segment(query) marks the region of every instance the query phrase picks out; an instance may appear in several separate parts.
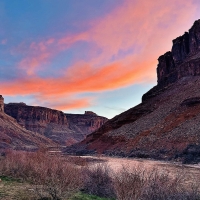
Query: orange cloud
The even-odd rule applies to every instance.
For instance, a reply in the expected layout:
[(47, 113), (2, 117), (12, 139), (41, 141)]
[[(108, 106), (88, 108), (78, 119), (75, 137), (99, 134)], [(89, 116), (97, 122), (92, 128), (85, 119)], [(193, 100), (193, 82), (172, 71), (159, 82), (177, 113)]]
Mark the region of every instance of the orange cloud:
[[(43, 102), (43, 105), (46, 107), (55, 108), (53, 109), (62, 110), (67, 110), (72, 109), (85, 108), (91, 106), (91, 102), (90, 104), (91, 99), (89, 98), (73, 99), (75, 98), (68, 100), (58, 100), (58, 98), (53, 100), (53, 103), (47, 102)], [(42, 98), (41, 100), (43, 100)]]
[[(122, 63), (115, 63), (99, 68), (95, 69), (89, 66), (85, 68), (78, 66), (73, 66), (72, 70), (67, 71), (71, 71), (70, 75), (66, 72), (64, 76), (57, 78), (41, 78), (36, 76), (30, 77), (7, 83), (6, 82), (2, 83), (3, 86), (1, 90), (3, 94), (8, 95), (18, 95), (16, 94), (28, 95), (33, 94), (45, 97), (47, 98), (52, 96), (73, 94), (77, 93), (90, 92), (95, 92), (114, 89), (125, 86), (131, 83), (144, 82), (142, 74), (148, 74), (149, 79), (153, 79), (155, 73), (148, 70), (148, 65), (156, 65), (156, 60), (152, 63), (138, 63), (136, 68), (132, 67), (137, 64), (135, 63), (130, 63), (129, 65), (125, 65)], [(79, 70), (79, 76), (76, 75)]]
[[(47, 39), (38, 43), (34, 42), (30, 45), (28, 55), (18, 64), (19, 68), (26, 71), (28, 76), (12, 82), (5, 82), (1, 83), (2, 87), (1, 92), (5, 95), (28, 95), (33, 94), (46, 101), (50, 96), (58, 97), (77, 94), (87, 92), (96, 92), (115, 89), (137, 83), (155, 80), (157, 59), (160, 55), (171, 49), (171, 40), (185, 31), (185, 26), (190, 27), (193, 22), (193, 16), (195, 12), (195, 7), (192, 0), (185, 1), (184, 5), (182, 0), (159, 0), (154, 1), (138, 0), (125, 0), (123, 4), (102, 18), (91, 22), (91, 28), (84, 32), (72, 35), (67, 35), (61, 38), (55, 38)], [(51, 61), (58, 53), (69, 48), (78, 41), (90, 42), (95, 51), (88, 51), (90, 58), (86, 61), (77, 60), (73, 65), (62, 72), (63, 76), (56, 78), (40, 78), (36, 73), (41, 67), (44, 64)], [(85, 101), (83, 100), (72, 103), (70, 106), (78, 107), (87, 105), (89, 100)], [(96, 54), (96, 48), (101, 49), (101, 53)], [(59, 108), (65, 108), (65, 104), (61, 104)]]

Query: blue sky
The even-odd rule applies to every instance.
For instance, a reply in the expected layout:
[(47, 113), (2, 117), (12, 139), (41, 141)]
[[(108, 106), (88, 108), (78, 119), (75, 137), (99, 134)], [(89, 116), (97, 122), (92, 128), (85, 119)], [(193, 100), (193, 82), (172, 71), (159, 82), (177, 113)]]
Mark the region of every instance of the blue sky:
[(190, 28), (195, 20), (200, 18), (199, 10), (200, 4), (198, 0), (161, 0), (157, 2), (144, 0), (61, 0), (57, 1), (53, 0), (27, 0), (14, 1), (0, 0), (0, 92), (4, 97), (6, 102), (24, 102), (28, 104), (48, 107), (61, 110), (67, 113), (82, 113), (86, 110), (91, 110), (100, 115), (110, 118), (140, 103), (142, 95), (157, 83), (156, 76), (157, 58), (171, 49), (172, 40), (182, 34)]

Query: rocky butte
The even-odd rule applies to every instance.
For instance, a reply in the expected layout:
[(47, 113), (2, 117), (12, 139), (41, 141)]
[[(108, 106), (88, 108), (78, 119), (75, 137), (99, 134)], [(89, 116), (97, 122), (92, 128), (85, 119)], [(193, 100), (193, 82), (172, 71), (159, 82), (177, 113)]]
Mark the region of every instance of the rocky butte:
[(171, 50), (158, 58), (157, 75), (158, 84), (142, 96), (142, 103), (120, 114), (109, 120), (97, 130), (87, 136), (85, 140), (66, 149), (66, 153), (74, 153), (78, 154), (97, 153), (109, 155), (114, 155), (132, 157), (148, 158), (183, 161), (185, 163), (200, 162), (200, 74), (200, 20), (197, 20), (189, 31), (174, 40)]
[(66, 146), (70, 145), (74, 143), (79, 142), (85, 138), (89, 134), (96, 130), (108, 120), (107, 118), (99, 116), (91, 111), (86, 111), (85, 114), (66, 114), (61, 111), (39, 106), (29, 106), (22, 102), (20, 103), (13, 103), (5, 104), (5, 113), (15, 118), (20, 125), (28, 130), (39, 133), (44, 136), (51, 139), (58, 144)]
[(185, 34), (173, 40), (173, 43), (172, 50), (166, 53), (158, 58), (157, 76), (157, 80), (158, 84), (148, 92), (144, 94), (142, 99), (143, 101), (149, 98), (150, 97), (155, 95), (161, 91), (166, 87), (171, 84), (176, 82), (180, 79), (184, 77), (193, 76), (199, 76), (200, 74), (200, 61), (199, 63), (200, 57), (200, 20), (197, 20), (189, 31), (190, 32), (185, 32)]

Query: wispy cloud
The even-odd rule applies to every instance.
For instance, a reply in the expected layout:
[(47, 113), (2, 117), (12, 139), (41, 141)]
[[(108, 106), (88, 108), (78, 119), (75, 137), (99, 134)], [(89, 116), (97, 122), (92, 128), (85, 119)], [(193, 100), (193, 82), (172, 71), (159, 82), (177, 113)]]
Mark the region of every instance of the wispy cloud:
[[(82, 98), (76, 99), (76, 98), (72, 96), (68, 96), (68, 99), (64, 98), (50, 98), (48, 101), (44, 101), (42, 98), (41, 101), (40, 106), (43, 106), (52, 108), (60, 110), (67, 110), (72, 109), (85, 108), (91, 106), (91, 98)], [(40, 102), (40, 98), (42, 97), (36, 97), (35, 99)], [(38, 102), (37, 104), (35, 100), (35, 105), (38, 105)]]
[[(174, 1), (170, 0), (149, 1), (143, 0), (124, 0), (126, 1), (110, 13), (100, 19), (96, 19), (88, 22), (90, 28), (86, 31), (80, 32), (72, 35), (68, 33), (61, 37), (50, 38), (37, 42), (32, 42), (24, 53), (25, 57), (17, 64), (18, 69), (26, 72), (26, 76), (22, 77), (16, 80), (0, 83), (4, 86), (1, 90), (4, 95), (15, 95), (19, 94), (28, 95), (32, 94), (38, 96), (46, 102), (50, 96), (59, 96), (60, 98), (69, 95), (73, 95), (86, 92), (95, 92), (111, 90), (137, 83), (146, 82), (155, 80), (155, 70), (158, 56), (166, 51), (170, 49), (170, 42), (174, 37), (179, 35), (181, 27), (189, 26), (196, 8), (192, 0), (185, 1), (179, 0)], [(57, 71), (56, 63), (52, 63), (54, 58), (62, 52), (70, 48), (75, 44), (82, 41), (87, 43), (90, 48), (83, 50), (88, 53), (86, 61), (81, 60), (77, 58), (73, 61), (73, 65), (67, 67), (61, 72), (62, 76), (54, 78), (48, 76), (48, 70), (47, 65), (51, 63)], [(78, 100), (71, 105), (57, 102), (57, 108), (67, 109), (69, 107), (79, 107), (88, 105), (90, 100)], [(41, 78), (37, 72), (42, 70), (47, 74), (46, 78)]]

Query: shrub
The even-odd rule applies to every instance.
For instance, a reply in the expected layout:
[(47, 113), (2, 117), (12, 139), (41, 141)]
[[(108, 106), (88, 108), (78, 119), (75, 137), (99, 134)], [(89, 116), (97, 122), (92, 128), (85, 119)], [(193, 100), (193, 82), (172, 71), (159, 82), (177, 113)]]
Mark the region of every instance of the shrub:
[(93, 195), (110, 198), (116, 198), (119, 200), (200, 200), (199, 180), (197, 176), (195, 181), (195, 178), (181, 171), (171, 174), (165, 169), (158, 168), (158, 170), (152, 169), (147, 170), (141, 166), (131, 168), (127, 166), (123, 166), (118, 172), (112, 172), (108, 165), (100, 163), (87, 164), (87, 160), (80, 158), (66, 158), (50, 156), (44, 152), (34, 152), (36, 153), (26, 152), (8, 151), (4, 156), (0, 158), (0, 176), (2, 179), (12, 180), (9, 177), (26, 181), (33, 184), (34, 190), (38, 197), (38, 200), (55, 200), (68, 199), (80, 190)]
[(196, 200), (200, 199), (199, 186), (197, 182), (193, 182), (193, 185), (185, 184), (185, 175), (182, 171), (171, 174), (166, 170), (154, 170), (156, 169), (146, 170), (140, 166), (131, 168), (123, 167), (120, 172), (117, 173), (114, 178), (114, 183), (116, 195), (118, 200)]
[(123, 167), (120, 171), (115, 174), (114, 179), (114, 186), (117, 198), (117, 199), (122, 200), (138, 200), (141, 196), (143, 192), (143, 189), (146, 183), (145, 172), (145, 171), (139, 168), (131, 168), (123, 166)]
[(39, 152), (35, 153), (19, 152), (12, 151), (7, 153), (5, 158), (0, 162), (0, 169), (1, 175), (12, 176), (10, 177), (19, 178), (31, 182), (35, 187), (35, 191), (39, 198), (43, 199), (48, 197), (54, 200), (58, 200), (63, 198), (67, 198), (71, 196), (78, 191), (82, 186), (81, 172), (78, 168), (71, 164), (66, 162), (60, 157), (51, 157), (44, 153)]
[(90, 194), (95, 195), (102, 197), (106, 197), (113, 198), (115, 195), (111, 174), (112, 176), (111, 171), (107, 164), (95, 164), (95, 165), (91, 167), (87, 167), (83, 170), (84, 184), (84, 191)]
[(180, 199), (180, 194), (183, 192), (184, 188), (182, 184), (183, 180), (183, 176), (179, 173), (175, 175), (170, 175), (168, 171), (164, 170), (163, 171), (159, 171), (154, 169), (154, 170), (149, 173), (147, 177), (147, 182), (144, 190), (142, 196), (143, 199), (157, 200), (158, 199), (162, 200), (173, 199), (175, 200), (178, 195)]

